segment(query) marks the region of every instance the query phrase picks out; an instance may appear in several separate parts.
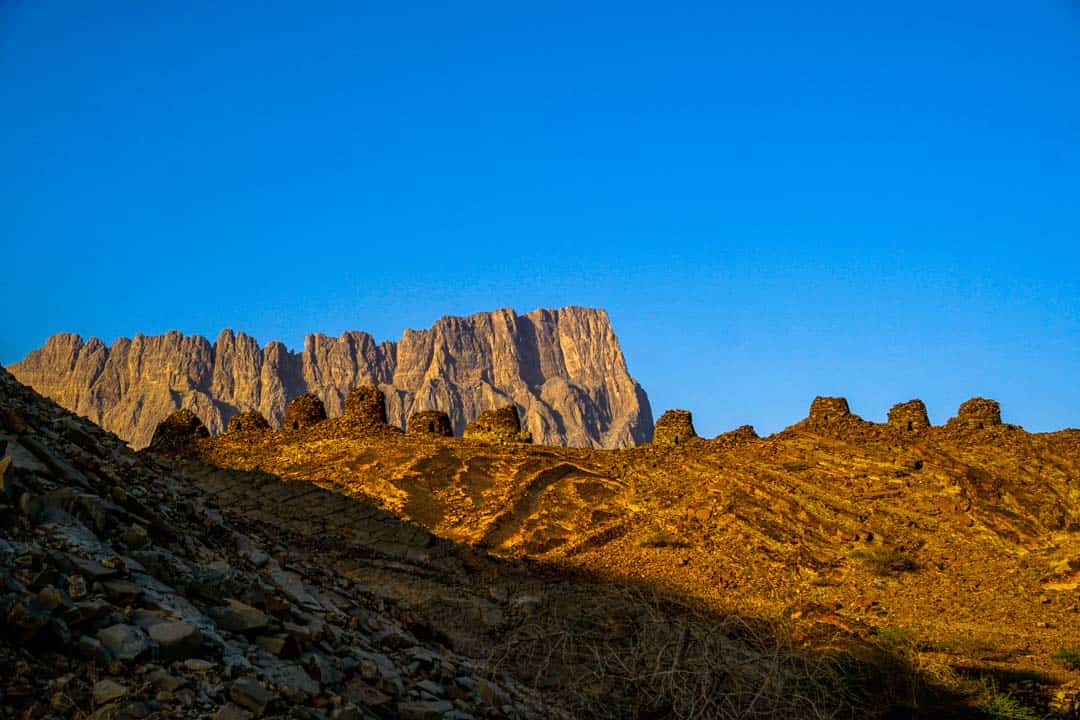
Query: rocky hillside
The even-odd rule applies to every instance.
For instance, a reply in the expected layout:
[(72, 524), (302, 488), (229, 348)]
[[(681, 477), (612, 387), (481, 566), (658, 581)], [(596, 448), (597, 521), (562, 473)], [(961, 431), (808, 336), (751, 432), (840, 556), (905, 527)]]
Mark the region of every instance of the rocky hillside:
[(313, 393), (322, 400), (330, 417), (341, 414), (347, 392), (358, 385), (377, 385), (385, 392), (387, 416), (401, 428), (413, 412), (439, 409), (449, 414), (456, 435), (484, 410), (512, 403), (518, 407), (527, 429), (538, 443), (587, 447), (624, 447), (647, 441), (652, 432), (652, 413), (644, 390), (631, 377), (606, 311), (569, 307), (557, 310), (537, 310), (520, 316), (508, 309), (462, 317), (444, 317), (426, 331), (406, 330), (400, 341), (376, 343), (367, 332), (347, 332), (337, 339), (320, 334), (308, 335), (303, 352), (293, 352), (277, 341), (261, 346), (245, 333), (223, 330), (213, 344), (203, 337), (174, 333), (118, 339), (110, 347), (98, 339), (58, 333), (8, 370), (19, 380), (140, 448), (148, 444), (156, 424), (177, 408), (193, 409), (213, 434), (223, 431), (232, 415), (244, 411), (258, 411), (276, 427), (282, 425), (286, 403), (298, 395)]
[(453, 541), (557, 567), (674, 590), (720, 611), (732, 609), (791, 623), (810, 639), (845, 634), (896, 647), (965, 698), (972, 717), (1000, 717), (985, 709), (1012, 702), (1024, 705), (1012, 717), (1077, 717), (1080, 699), (1080, 430), (1033, 434), (1002, 422), (998, 403), (977, 397), (963, 404), (944, 426), (930, 426), (924, 405), (916, 400), (896, 405), (882, 424), (861, 420), (842, 398), (817, 398), (807, 418), (772, 436), (760, 439), (748, 425), (710, 440), (696, 437), (689, 411), (670, 411), (658, 420), (654, 444), (611, 452), (360, 431), (337, 418), (301, 429), (231, 434), (191, 441), (190, 452), (219, 466), (264, 470), (365, 499)]
[[(309, 496), (303, 503), (292, 488), (217, 474), (202, 480), (241, 496), (250, 511), (259, 512), (259, 497), (275, 509), (320, 514), (320, 539), (334, 549), (291, 534), (273, 518), (225, 514), (200, 482), (149, 456), (137, 456), (117, 438), (31, 393), (0, 369), (0, 629), (0, 718), (207, 718), (243, 720), (264, 716), (339, 720), (513, 718), (565, 718), (569, 716), (511, 678), (493, 671), (484, 661), (450, 650), (452, 624), (431, 625), (400, 606), (396, 588), (435, 574), (454, 585), (469, 554), (369, 506)], [(342, 519), (336, 530), (325, 525), (331, 514)], [(468, 590), (456, 589), (459, 600), (470, 597)], [(389, 578), (378, 575), (390, 563)]]
[[(605, 582), (531, 562), (502, 558), (436, 536), (356, 497), (266, 473), (229, 470), (149, 449), (135, 454), (119, 439), (25, 388), (0, 369), (0, 720), (171, 718), (341, 720), (569, 720), (886, 717), (899, 700), (921, 699), (931, 684), (898, 655), (838, 637), (808, 648), (779, 626), (748, 615), (710, 612), (691, 601), (644, 585)], [(437, 450), (440, 440), (357, 424), (347, 414), (294, 431), (271, 430), (252, 422), (229, 436), (258, 443), (287, 435), (308, 440), (332, 430)], [(206, 433), (192, 413), (184, 411), (157, 436), (177, 451)], [(505, 453), (513, 448), (453, 438), (450, 443)], [(555, 482), (577, 477), (559, 468), (545, 476)], [(442, 483), (437, 461), (429, 477)]]

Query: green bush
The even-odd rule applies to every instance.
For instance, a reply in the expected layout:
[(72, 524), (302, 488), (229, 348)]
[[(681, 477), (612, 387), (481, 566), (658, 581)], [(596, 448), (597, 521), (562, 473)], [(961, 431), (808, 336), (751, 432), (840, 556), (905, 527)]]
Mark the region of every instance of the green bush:
[(1037, 720), (1040, 718), (1031, 709), (1023, 705), (1009, 694), (1001, 692), (993, 680), (985, 679), (982, 684), (983, 685), (981, 699), (978, 707), (989, 720)]

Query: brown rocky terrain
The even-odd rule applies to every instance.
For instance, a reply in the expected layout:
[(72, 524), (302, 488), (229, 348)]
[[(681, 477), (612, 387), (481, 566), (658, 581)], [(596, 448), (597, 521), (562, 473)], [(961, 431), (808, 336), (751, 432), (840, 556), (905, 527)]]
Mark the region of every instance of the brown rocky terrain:
[(457, 435), (483, 411), (510, 404), (517, 406), (533, 439), (544, 444), (586, 447), (624, 447), (647, 441), (652, 434), (652, 417), (646, 393), (631, 377), (608, 316), (603, 310), (569, 307), (556, 310), (536, 310), (520, 316), (508, 309), (462, 317), (444, 317), (426, 331), (406, 330), (399, 342), (376, 343), (366, 332), (347, 332), (337, 339), (320, 334), (308, 335), (302, 352), (294, 353), (278, 341), (261, 346), (245, 333), (224, 329), (213, 344), (203, 337), (170, 334), (117, 339), (110, 347), (99, 339), (57, 334), (8, 370), (20, 381), (140, 448), (148, 444), (157, 423), (175, 409), (190, 409), (200, 417), (213, 435), (223, 432), (233, 414), (255, 410), (277, 428), (285, 422), (285, 407), (291, 399), (309, 392), (321, 400), (330, 417), (342, 414), (349, 391), (361, 385), (375, 385), (385, 393), (388, 421), (404, 430), (408, 416), (419, 411), (445, 410)]
[[(714, 610), (692, 597), (656, 588), (652, 569), (672, 562), (658, 556), (638, 574), (604, 566), (605, 578), (589, 572), (566, 546), (522, 547), (543, 537), (558, 539), (548, 522), (565, 523), (585, 506), (616, 509), (619, 483), (619, 453), (457, 440), (430, 433), (407, 435), (381, 422), (370, 390), (359, 391), (342, 416), (291, 430), (272, 430), (251, 419), (214, 440), (193, 412), (179, 410), (159, 426), (156, 447), (135, 454), (121, 440), (41, 397), (0, 372), (0, 718), (138, 719), (143, 718), (309, 718), (313, 720), (467, 720), (471, 719), (877, 717), (924, 706), (923, 717), (964, 708), (959, 699), (897, 651), (832, 625), (813, 625), (814, 634), (793, 634), (790, 620)], [(478, 515), (475, 533), (460, 525), (444, 534), (478, 538), (475, 543), (452, 542), (377, 506), (331, 479), (350, 465), (358, 478), (381, 476), (399, 490), (400, 511), (436, 527), (453, 525), (448, 507), (476, 510), (507, 488), (514, 498), (495, 520)], [(244, 465), (275, 457), (289, 473), (299, 473), (306, 459), (327, 462), (317, 484), (266, 472), (221, 468), (188, 456), (220, 454)], [(592, 540), (596, 548), (636, 532), (630, 529)], [(653, 540), (647, 546), (659, 554), (683, 543)], [(585, 502), (541, 509), (559, 495)], [(513, 557), (531, 552), (543, 561)], [(501, 558), (479, 545), (502, 549)], [(645, 449), (642, 458), (665, 457)]]
[(940, 683), (962, 694), (975, 717), (1076, 717), (1080, 671), (1080, 430), (1033, 434), (1001, 422), (998, 403), (984, 399), (969, 400), (945, 426), (930, 427), (921, 401), (898, 404), (885, 424), (868, 423), (852, 413), (844, 398), (817, 398), (807, 418), (771, 437), (759, 438), (748, 425), (710, 440), (695, 437), (689, 412), (673, 412), (657, 425), (658, 444), (608, 451), (420, 435), (376, 436), (331, 420), (304, 429), (192, 440), (191, 454), (218, 467), (263, 471), (364, 500), (459, 544), (615, 582), (637, 583), (702, 602), (714, 611), (789, 622), (809, 646), (839, 635), (894, 648)]
[[(398, 590), (435, 575), (448, 589), (465, 580), (465, 564), (503, 578), (503, 604), (469, 587), (454, 590), (462, 603), (470, 598), (493, 614), (513, 615), (511, 586), (522, 592), (538, 587), (538, 580), (512, 567), (501, 569), (478, 553), (451, 545), (370, 506), (275, 480), (239, 477), (220, 471), (187, 474), (160, 456), (134, 454), (122, 441), (27, 390), (0, 371), (0, 718), (209, 718), (243, 720), (259, 717), (374, 719), (566, 718), (567, 712), (492, 665), (480, 642), (459, 635), (458, 644), (474, 656), (450, 649), (452, 624), (429, 624), (403, 608), (409, 598)], [(170, 451), (207, 432), (195, 415), (183, 410), (156, 435)], [(222, 495), (243, 498), (245, 515), (222, 508), (215, 499)], [(299, 516), (305, 527), (298, 535), (294, 530)]]

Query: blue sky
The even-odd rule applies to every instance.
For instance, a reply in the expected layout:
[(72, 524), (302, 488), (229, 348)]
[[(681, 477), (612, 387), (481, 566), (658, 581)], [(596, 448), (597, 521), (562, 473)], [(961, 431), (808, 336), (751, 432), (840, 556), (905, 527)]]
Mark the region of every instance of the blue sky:
[(13, 362), (57, 330), (113, 338), (175, 329), (214, 336), (223, 325), (298, 347), (307, 332), (364, 329), (385, 340), (446, 315), (507, 307), (601, 306), (609, 310), (634, 374), (650, 393), (656, 415), (668, 407), (689, 407), (705, 436), (748, 422), (769, 433), (804, 417), (814, 394), (844, 394), (858, 413), (880, 421), (891, 404), (920, 396), (941, 423), (970, 395), (999, 398), (1006, 420), (1042, 431), (1080, 423), (1080, 2), (824, 3), (521, 3), (117, 3), (0, 2), (0, 222), (7, 321), (0, 337), (0, 362)]

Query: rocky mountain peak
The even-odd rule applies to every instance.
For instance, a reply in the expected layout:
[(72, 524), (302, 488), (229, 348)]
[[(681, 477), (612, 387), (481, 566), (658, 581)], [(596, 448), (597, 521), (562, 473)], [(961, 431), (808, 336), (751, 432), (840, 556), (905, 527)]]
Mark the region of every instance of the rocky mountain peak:
[(411, 413), (423, 411), (446, 411), (456, 435), (487, 409), (516, 405), (524, 428), (538, 443), (590, 447), (624, 447), (649, 441), (652, 434), (652, 416), (645, 390), (632, 378), (606, 311), (570, 306), (561, 309), (540, 309), (521, 315), (508, 308), (461, 317), (445, 316), (425, 330), (406, 329), (398, 342), (378, 342), (367, 332), (349, 331), (336, 338), (317, 332), (306, 337), (303, 349), (295, 353), (276, 340), (262, 346), (251, 336), (226, 327), (212, 344), (205, 337), (172, 331), (159, 335), (117, 339), (110, 347), (100, 340), (67, 333), (51, 336), (42, 347), (8, 368), (15, 377), (74, 412), (85, 416), (139, 448), (148, 444), (157, 423), (179, 408), (193, 411), (214, 435), (224, 431), (231, 416), (244, 411), (258, 412), (277, 428), (283, 424), (289, 400), (309, 393), (321, 400), (330, 418), (343, 414), (350, 390), (368, 385), (383, 391), (388, 422), (403, 429)]

